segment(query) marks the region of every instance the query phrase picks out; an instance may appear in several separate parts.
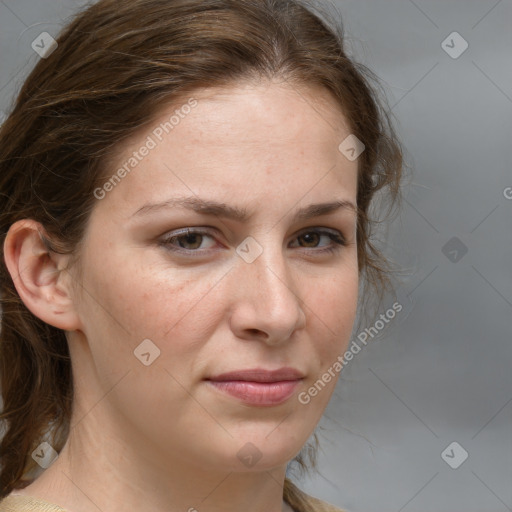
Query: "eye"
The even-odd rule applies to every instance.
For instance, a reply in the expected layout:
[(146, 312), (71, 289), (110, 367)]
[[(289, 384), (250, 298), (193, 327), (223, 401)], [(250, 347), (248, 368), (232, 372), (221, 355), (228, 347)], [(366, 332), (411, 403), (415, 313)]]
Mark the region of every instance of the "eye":
[[(299, 247), (307, 249), (316, 249), (320, 247), (320, 250), (315, 250), (315, 252), (334, 252), (340, 250), (342, 246), (346, 246), (346, 242), (341, 232), (334, 230), (327, 230), (324, 228), (315, 228), (304, 231), (297, 236), (296, 240), (299, 241)], [(327, 246), (321, 246), (320, 243), (322, 239), (328, 241)]]
[[(207, 230), (201, 229), (185, 228), (181, 230), (172, 232), (161, 239), (160, 244), (168, 250), (172, 252), (189, 256), (200, 256), (206, 253), (216, 245), (214, 236)], [(312, 228), (302, 232), (293, 240), (299, 244), (292, 243), (290, 247), (308, 250), (307, 252), (320, 253), (333, 253), (340, 250), (344, 246), (346, 246), (346, 242), (341, 232), (324, 228)], [(322, 245), (322, 241), (327, 242)]]
[(190, 253), (195, 252), (199, 253), (215, 246), (215, 243), (204, 243), (208, 238), (213, 240), (213, 236), (210, 235), (208, 231), (202, 230), (196, 230), (187, 228), (177, 232), (173, 232), (166, 236), (161, 240), (161, 244), (165, 246), (167, 249), (178, 252)]

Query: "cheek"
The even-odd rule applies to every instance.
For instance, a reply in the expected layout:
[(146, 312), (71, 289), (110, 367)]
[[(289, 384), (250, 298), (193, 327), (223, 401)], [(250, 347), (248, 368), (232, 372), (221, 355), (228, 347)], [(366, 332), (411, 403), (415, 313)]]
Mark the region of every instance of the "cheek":
[(100, 265), (92, 264), (90, 268), (97, 268), (96, 272), (89, 272), (84, 286), (89, 292), (86, 296), (83, 322), (87, 327), (86, 336), (98, 355), (96, 359), (123, 360), (123, 364), (138, 365), (132, 352), (146, 339), (152, 340), (161, 352), (160, 363), (174, 358), (172, 356), (191, 354), (209, 338), (222, 313), (223, 304), (221, 296), (215, 290), (218, 277), (205, 274), (201, 276), (191, 270), (144, 266), (135, 263), (131, 265), (125, 258), (125, 265), (105, 261)]
[[(323, 366), (330, 364), (338, 355), (344, 351), (349, 342), (357, 310), (359, 285), (357, 272), (349, 272), (336, 276), (332, 276), (324, 281), (323, 286), (316, 286), (305, 302), (307, 306), (306, 310), (310, 320), (311, 338), (315, 343), (316, 349)], [(325, 337), (321, 336), (323, 342), (319, 343), (317, 333), (324, 333)]]

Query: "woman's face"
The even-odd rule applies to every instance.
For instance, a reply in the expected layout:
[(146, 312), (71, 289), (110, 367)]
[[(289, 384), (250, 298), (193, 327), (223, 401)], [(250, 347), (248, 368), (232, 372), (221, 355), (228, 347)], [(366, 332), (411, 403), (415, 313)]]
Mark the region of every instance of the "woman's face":
[[(163, 465), (199, 462), (202, 469), (248, 471), (283, 466), (296, 455), (312, 433), (332, 393), (338, 376), (331, 367), (347, 347), (356, 313), (358, 280), (355, 212), (347, 204), (356, 204), (357, 162), (348, 160), (337, 147), (351, 133), (332, 99), (323, 90), (295, 90), (286, 85), (262, 84), (200, 91), (161, 113), (155, 123), (125, 144), (110, 174), (118, 176), (100, 190), (83, 242), (80, 265), (82, 272), (74, 300), (81, 328), (69, 335), (78, 406), (82, 408), (81, 423), (90, 415), (101, 418), (102, 428)], [(227, 378), (223, 383), (213, 380), (221, 374), (244, 370), (275, 370), (292, 367), (298, 374), (274, 375), (274, 384), (253, 381), (268, 378), (264, 373)], [(314, 397), (307, 392), (330, 369), (331, 379), (325, 378)], [(331, 208), (311, 207), (330, 203)], [(126, 162), (125, 172), (117, 172)]]

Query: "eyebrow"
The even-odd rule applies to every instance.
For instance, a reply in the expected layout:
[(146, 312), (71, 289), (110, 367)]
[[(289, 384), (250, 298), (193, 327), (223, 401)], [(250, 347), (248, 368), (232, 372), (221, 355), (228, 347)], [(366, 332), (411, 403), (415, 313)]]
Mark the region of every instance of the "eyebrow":
[[(159, 203), (150, 203), (146, 204), (137, 210), (132, 216), (142, 216), (162, 209), (175, 208), (181, 208), (190, 210), (203, 215), (210, 215), (228, 219), (240, 222), (247, 222), (253, 215), (243, 208), (227, 205), (226, 203), (203, 199), (194, 196), (173, 198)], [(331, 202), (311, 204), (298, 210), (293, 216), (293, 220), (306, 220), (314, 217), (326, 215), (339, 210), (346, 210), (351, 211), (357, 214), (357, 208), (351, 201), (345, 200), (336, 200)]]

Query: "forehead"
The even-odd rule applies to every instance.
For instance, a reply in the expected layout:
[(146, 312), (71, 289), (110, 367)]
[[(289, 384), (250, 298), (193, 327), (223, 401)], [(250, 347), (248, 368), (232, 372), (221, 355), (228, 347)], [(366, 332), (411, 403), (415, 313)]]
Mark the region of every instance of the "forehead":
[(109, 171), (113, 173), (123, 166), (128, 171), (110, 195), (131, 204), (146, 193), (152, 196), (167, 195), (173, 191), (193, 193), (208, 186), (210, 190), (226, 195), (226, 190), (264, 191), (267, 196), (277, 193), (305, 193), (317, 180), (324, 179), (320, 186), (329, 187), (339, 184), (355, 195), (357, 162), (350, 162), (340, 153), (338, 146), (350, 133), (347, 122), (334, 98), (326, 90), (319, 88), (296, 88), (286, 83), (246, 84), (229, 87), (198, 90), (171, 105), (163, 106), (150, 124), (121, 146)]
[[(253, 145), (257, 150), (264, 146), (267, 150), (283, 148), (299, 140), (303, 145), (294, 149), (299, 150), (334, 144), (343, 133), (349, 133), (348, 124), (335, 99), (327, 90), (319, 87), (315, 88), (297, 87), (285, 82), (264, 82), (259, 84), (247, 83), (225, 88), (205, 89), (195, 92), (194, 97), (199, 105), (187, 116), (194, 120), (188, 123), (190, 130), (185, 130), (190, 144), (200, 143), (248, 151)], [(167, 109), (157, 121), (164, 122), (169, 111)]]

